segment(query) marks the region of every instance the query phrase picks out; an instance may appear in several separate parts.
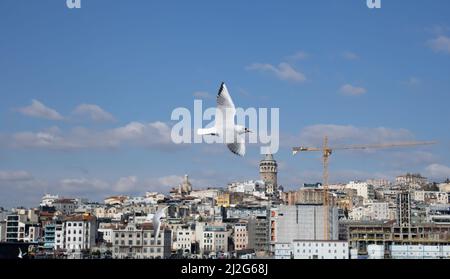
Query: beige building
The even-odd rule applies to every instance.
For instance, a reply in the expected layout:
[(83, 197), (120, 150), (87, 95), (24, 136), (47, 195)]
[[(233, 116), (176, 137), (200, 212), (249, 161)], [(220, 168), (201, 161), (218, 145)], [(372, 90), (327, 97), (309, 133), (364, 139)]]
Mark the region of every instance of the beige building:
[(203, 230), (201, 234), (200, 245), (200, 249), (202, 254), (207, 255), (212, 252), (214, 253), (219, 252), (228, 252), (228, 239), (230, 232), (226, 229), (226, 225), (218, 224), (212, 224), (210, 225), (206, 225)]
[(248, 247), (248, 234), (247, 223), (245, 222), (239, 222), (234, 225), (234, 234), (233, 238), (234, 242), (234, 249), (235, 251), (247, 249)]
[(149, 223), (139, 224), (129, 223), (129, 224), (121, 228), (113, 230), (112, 236), (113, 254), (113, 258), (121, 259), (126, 258), (144, 259), (155, 258), (167, 258), (171, 255), (172, 234), (171, 230), (161, 226), (160, 232), (155, 241), (153, 224)]

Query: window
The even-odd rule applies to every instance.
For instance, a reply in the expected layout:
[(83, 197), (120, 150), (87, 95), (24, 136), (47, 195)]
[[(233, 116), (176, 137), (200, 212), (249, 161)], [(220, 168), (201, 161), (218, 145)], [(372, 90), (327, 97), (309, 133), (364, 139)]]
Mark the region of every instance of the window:
[(68, 224), (69, 227), (72, 226), (72, 225), (69, 221)]

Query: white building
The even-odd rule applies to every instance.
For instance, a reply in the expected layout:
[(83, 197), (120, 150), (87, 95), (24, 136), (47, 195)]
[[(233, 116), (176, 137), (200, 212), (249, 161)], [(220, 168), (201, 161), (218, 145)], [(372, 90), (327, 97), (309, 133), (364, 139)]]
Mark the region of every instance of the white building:
[(379, 188), (380, 187), (387, 187), (391, 185), (392, 184), (389, 180), (385, 179), (370, 179), (366, 180), (367, 183), (374, 186), (375, 187)]
[(369, 259), (384, 259), (385, 249), (384, 245), (380, 245), (370, 244), (367, 246), (367, 250)]
[(367, 208), (363, 206), (359, 207), (353, 207), (351, 211), (350, 211), (348, 215), (349, 215), (349, 219), (352, 220), (359, 221), (364, 220), (364, 218), (368, 215), (367, 212)]
[(338, 240), (338, 208), (330, 206), (327, 207), (328, 213), (328, 222), (325, 226), (325, 207), (322, 205), (296, 204), (298, 205), (279, 205), (277, 210), (272, 210), (270, 221), (270, 237), (272, 246), (276, 243), (291, 243), (294, 239), (317, 240), (322, 240), (326, 239), (333, 240)]
[(40, 240), (43, 234), (43, 231), (39, 224), (35, 224), (28, 227), (28, 232), (24, 240), (26, 242), (36, 242)]
[(61, 223), (56, 223), (55, 226), (55, 242), (54, 249), (56, 250), (60, 250), (64, 249), (65, 245), (65, 231), (63, 228), (63, 224)]
[(256, 180), (248, 180), (250, 181), (238, 182), (234, 182), (229, 184), (228, 187), (228, 191), (231, 192), (235, 192), (248, 194), (252, 194), (256, 191), (263, 191), (265, 186), (265, 185), (264, 181), (260, 180), (254, 181)]
[(40, 206), (52, 206), (54, 201), (59, 199), (59, 197), (58, 195), (54, 195), (46, 194), (46, 195), (42, 197), (41, 201)]
[(407, 174), (399, 176), (397, 176), (395, 181), (397, 185), (407, 185), (411, 187), (412, 188), (421, 188), (419, 187), (427, 184), (427, 178), (423, 177), (419, 174), (413, 174), (407, 173)]
[(191, 197), (195, 197), (201, 199), (215, 199), (218, 195), (219, 193), (219, 189), (212, 188), (210, 189), (198, 190), (194, 190), (189, 194)]
[(370, 200), (374, 198), (374, 191), (373, 186), (369, 184), (366, 182), (359, 182), (351, 181), (344, 187), (347, 189), (353, 189), (357, 191), (357, 195), (363, 197), (365, 201), (366, 200)]
[(52, 206), (55, 207), (55, 210), (59, 211), (64, 214), (69, 214), (73, 213), (78, 206), (78, 204), (77, 200), (73, 199), (63, 198), (59, 198), (61, 199), (57, 199), (52, 202)]
[(291, 243), (279, 243), (275, 244), (275, 259), (288, 259), (292, 258), (297, 259), (349, 259), (349, 247), (347, 241), (338, 241), (316, 240), (295, 240)]
[(200, 247), (201, 253), (207, 255), (212, 252), (214, 253), (221, 252), (228, 252), (228, 239), (230, 232), (226, 230), (226, 225), (218, 224), (212, 224), (204, 226), (200, 241)]
[(67, 251), (75, 252), (79, 252), (82, 250), (88, 250), (95, 246), (96, 236), (97, 232), (96, 221), (96, 217), (92, 215), (88, 214), (83, 214), (81, 215), (76, 215), (67, 217), (63, 222), (63, 235), (64, 239), (63, 248)]
[(448, 199), (448, 193), (446, 192), (426, 191), (414, 191), (413, 199), (416, 201), (430, 203), (444, 204), (448, 204), (449, 200)]
[(103, 241), (107, 243), (112, 243), (113, 241), (113, 232), (114, 230), (119, 228), (120, 227), (118, 223), (100, 223), (98, 227), (98, 233), (101, 234)]
[(368, 212), (369, 216), (369, 220), (389, 220), (390, 216), (389, 203), (385, 202), (371, 202), (367, 204), (369, 210)]
[(189, 227), (191, 226), (184, 226), (180, 228), (179, 228), (175, 231), (174, 232), (174, 239), (172, 247), (175, 251), (181, 250), (184, 252), (190, 252), (191, 250), (191, 246), (194, 241), (194, 237), (195, 237), (194, 231)]
[(274, 255), (275, 259), (291, 259), (293, 258), (293, 254), (292, 243), (277, 243), (275, 244), (275, 248)]
[(450, 259), (450, 246), (446, 245), (438, 245), (434, 246), (430, 245), (392, 245), (390, 249), (391, 253), (391, 257), (394, 259)]
[(395, 213), (390, 208), (389, 203), (385, 202), (373, 202), (369, 201), (371, 202), (366, 203), (362, 206), (358, 207), (354, 207), (349, 213), (349, 219), (361, 221), (362, 220), (366, 221), (373, 220), (380, 220), (378, 221), (386, 220), (390, 220), (395, 219)]
[(113, 241), (113, 258), (119, 259), (128, 258), (142, 259), (153, 258), (167, 258), (171, 255), (172, 237), (172, 232), (164, 226), (162, 226), (159, 235), (155, 238), (153, 224), (150, 223), (140, 224), (129, 223), (124, 227), (113, 230), (112, 243)]

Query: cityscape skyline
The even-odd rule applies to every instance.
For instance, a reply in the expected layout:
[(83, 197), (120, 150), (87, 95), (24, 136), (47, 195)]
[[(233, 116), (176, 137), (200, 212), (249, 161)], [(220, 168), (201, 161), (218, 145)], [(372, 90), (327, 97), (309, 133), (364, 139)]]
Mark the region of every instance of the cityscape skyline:
[(149, 3), (140, 0), (132, 4), (104, 1), (84, 1), (81, 9), (68, 10), (63, 1), (40, 1), (32, 3), (21, 1), (3, 1), (0, 5), (0, 25), (2, 37), (0, 45), (0, 95), (0, 207), (33, 206), (47, 193), (100, 200), (109, 195), (141, 195), (148, 191), (168, 192), (188, 174), (196, 187), (225, 187), (232, 182), (258, 179), (257, 167), (260, 160), (259, 145), (249, 145), (245, 158), (237, 158), (219, 146), (203, 144), (177, 146), (170, 141), (171, 111), (178, 107), (192, 108), (194, 99), (202, 99), (205, 106), (214, 107), (218, 84), (225, 80), (236, 102), (242, 107), (276, 107), (280, 109), (280, 151), (275, 154), (279, 171), (278, 180), (287, 190), (296, 189), (304, 183), (322, 182), (322, 168), (320, 155), (291, 156), (291, 146), (320, 146), (324, 135), (330, 136), (330, 145), (386, 143), (421, 140), (437, 140), (438, 145), (395, 150), (344, 152), (331, 156), (330, 183), (379, 178), (394, 180), (396, 176), (409, 172), (420, 173), (433, 181), (442, 182), (450, 176), (450, 140), (447, 110), (449, 100), (450, 41), (449, 2), (442, 0), (425, 3), (406, 1), (384, 2), (381, 9), (367, 9), (365, 1), (339, 2), (300, 1), (284, 4), (262, 1), (257, 5), (235, 1), (213, 4), (206, 1), (195, 3)]

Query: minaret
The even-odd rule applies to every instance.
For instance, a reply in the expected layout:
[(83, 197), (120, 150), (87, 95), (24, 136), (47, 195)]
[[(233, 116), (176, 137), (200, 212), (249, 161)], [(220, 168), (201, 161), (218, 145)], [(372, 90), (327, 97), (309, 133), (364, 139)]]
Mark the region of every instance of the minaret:
[(274, 159), (272, 154), (266, 154), (263, 160), (260, 161), (260, 177), (265, 183), (266, 190), (266, 194), (271, 195), (276, 194), (278, 188), (277, 183), (277, 163)]

